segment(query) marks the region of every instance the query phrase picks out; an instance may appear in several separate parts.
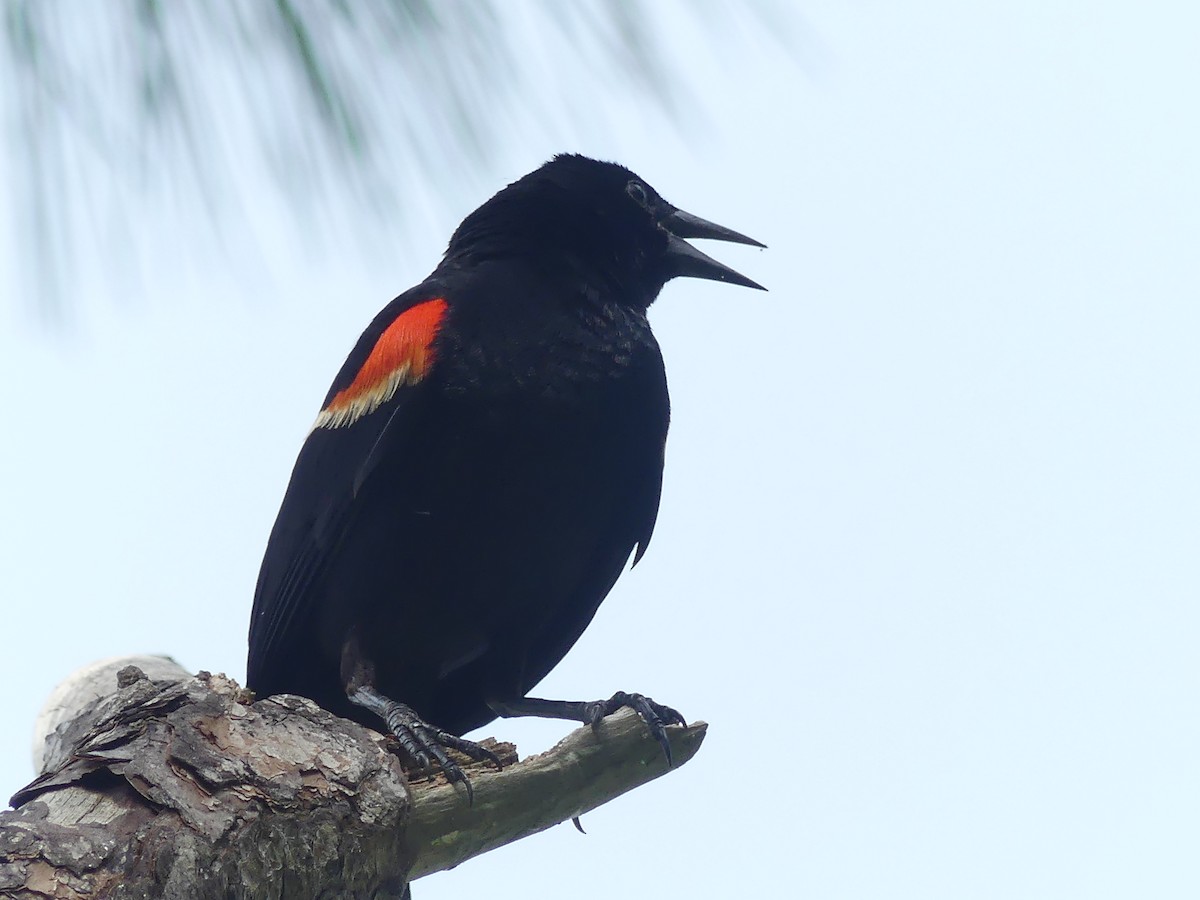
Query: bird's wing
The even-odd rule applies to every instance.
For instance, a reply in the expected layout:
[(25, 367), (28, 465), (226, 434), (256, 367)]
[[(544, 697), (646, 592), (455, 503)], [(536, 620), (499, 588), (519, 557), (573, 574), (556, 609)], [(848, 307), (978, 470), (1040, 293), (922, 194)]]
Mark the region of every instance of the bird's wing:
[(267, 547), (258, 580), (250, 625), (247, 682), (252, 689), (270, 692), (273, 670), (284, 663), (277, 654), (290, 642), (289, 632), (309, 613), (315, 600), (313, 588), (332, 558), (355, 515), (361, 485), (385, 443), (391, 444), (410, 427), (414, 400), (421, 394), (420, 386), (434, 364), (436, 338), (449, 305), (445, 299), (420, 286), (390, 302), (363, 333), (331, 387), (298, 458)]

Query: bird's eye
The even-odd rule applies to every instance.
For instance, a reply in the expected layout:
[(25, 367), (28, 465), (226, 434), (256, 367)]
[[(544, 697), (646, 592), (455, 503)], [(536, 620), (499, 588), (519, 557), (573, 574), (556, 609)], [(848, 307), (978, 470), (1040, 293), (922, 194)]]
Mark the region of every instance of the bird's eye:
[(649, 201), (646, 189), (639, 181), (630, 181), (627, 185), (627, 193), (643, 207), (647, 207)]

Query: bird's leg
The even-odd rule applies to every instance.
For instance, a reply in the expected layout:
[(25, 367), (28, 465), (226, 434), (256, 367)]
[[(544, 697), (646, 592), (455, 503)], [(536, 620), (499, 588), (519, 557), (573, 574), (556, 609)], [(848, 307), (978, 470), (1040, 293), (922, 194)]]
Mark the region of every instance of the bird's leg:
[(609, 699), (588, 702), (551, 700), (527, 697), (510, 700), (489, 700), (488, 705), (498, 716), (507, 717), (531, 716), (576, 721), (596, 727), (602, 718), (626, 706), (637, 712), (647, 725), (652, 735), (663, 749), (669, 768), (673, 763), (672, 753), (665, 729), (666, 724), (676, 724), (686, 726), (686, 721), (679, 712), (672, 708), (658, 703), (641, 694), (619, 691)]
[(479, 744), (462, 738), (427, 723), (409, 706), (386, 697), (374, 687), (374, 666), (359, 654), (357, 641), (347, 640), (343, 653), (343, 679), (347, 696), (351, 703), (371, 711), (382, 719), (408, 756), (421, 768), (430, 769), (436, 763), (450, 783), (460, 783), (464, 785), (469, 803), (473, 803), (473, 787), (459, 765), (446, 754), (446, 747), (456, 750), (476, 761), (491, 761), (499, 770), (503, 766), (496, 754)]

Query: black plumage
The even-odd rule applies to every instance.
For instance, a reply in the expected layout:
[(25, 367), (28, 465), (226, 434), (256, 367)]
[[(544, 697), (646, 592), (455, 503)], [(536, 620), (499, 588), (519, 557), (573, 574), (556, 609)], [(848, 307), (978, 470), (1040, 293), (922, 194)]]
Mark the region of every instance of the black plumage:
[(546, 715), (590, 721), (622, 704), (634, 705), (658, 732), (679, 714), (633, 694), (591, 704), (533, 700), (526, 695), (561, 659), (581, 634), (628, 561), (641, 557), (652, 534), (659, 502), (669, 405), (663, 361), (645, 314), (667, 280), (682, 274), (759, 287), (689, 246), (684, 236), (758, 243), (678, 210), (630, 171), (618, 165), (563, 154), (503, 190), (465, 219), (430, 278), (390, 302), (366, 329), (338, 375), (296, 463), (260, 572), (250, 627), (248, 686), (259, 694), (300, 693), (336, 713), (378, 728), (382, 719), (420, 763), (440, 762), (453, 780), (462, 776), (441, 750), (449, 745), (480, 757), (487, 753), (456, 737), (501, 715)]

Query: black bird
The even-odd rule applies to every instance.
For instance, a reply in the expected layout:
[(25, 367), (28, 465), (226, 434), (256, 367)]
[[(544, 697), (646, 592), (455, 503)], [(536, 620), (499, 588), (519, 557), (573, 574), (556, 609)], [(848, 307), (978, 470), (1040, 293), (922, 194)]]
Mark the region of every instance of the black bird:
[(629, 560), (640, 560), (651, 537), (659, 503), (669, 405), (664, 365), (645, 313), (667, 281), (680, 275), (761, 287), (687, 244), (684, 237), (763, 244), (677, 209), (640, 178), (621, 165), (562, 154), (495, 195), (461, 222), (434, 273), (387, 305), (364, 332), (334, 381), (300, 454), (268, 544), (257, 585), (249, 635), (248, 686), (258, 694), (294, 693), (371, 727), (383, 721), (418, 765), (438, 764), (452, 782), (466, 779), (444, 750), (451, 746), (478, 760), (494, 756), (459, 736), (500, 716), (534, 715), (594, 723), (623, 705), (637, 709), (669, 754), (663, 723), (684, 722), (676, 711), (635, 693), (589, 703), (542, 700), (526, 696), (578, 639)]

